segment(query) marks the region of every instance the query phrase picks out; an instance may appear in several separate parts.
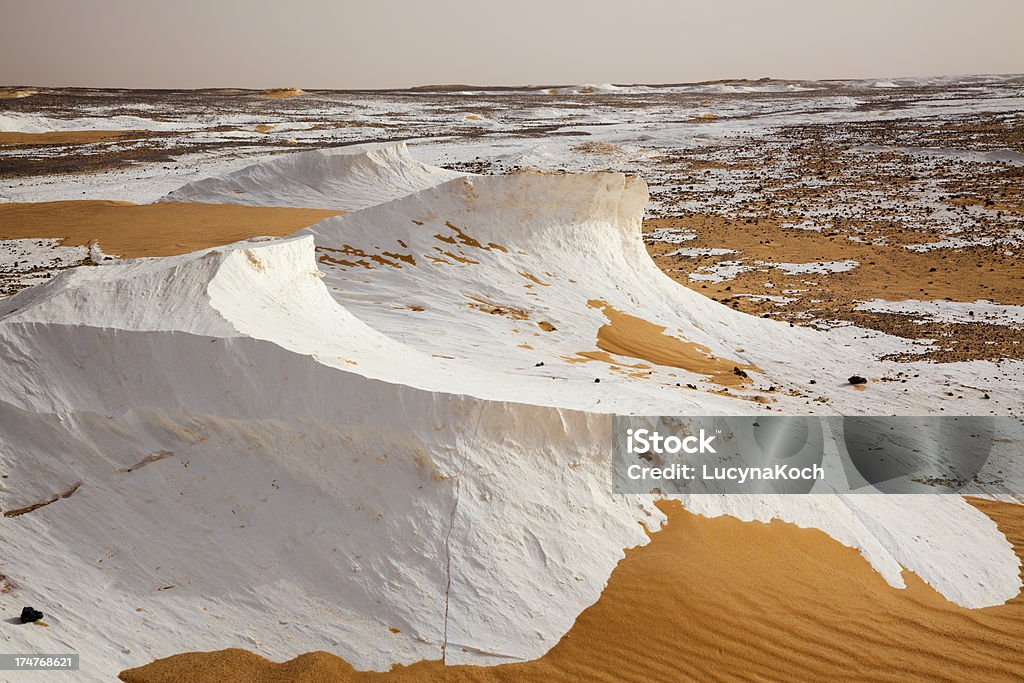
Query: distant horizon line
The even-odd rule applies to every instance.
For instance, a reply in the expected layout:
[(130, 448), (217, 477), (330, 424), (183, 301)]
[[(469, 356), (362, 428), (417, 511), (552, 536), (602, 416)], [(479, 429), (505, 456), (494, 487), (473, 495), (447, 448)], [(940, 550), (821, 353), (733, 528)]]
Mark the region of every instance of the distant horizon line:
[(640, 82), (624, 83), (604, 82), (600, 83), (522, 84), (511, 85), (454, 83), (436, 83), (399, 87), (318, 87), (284, 86), (252, 87), (230, 86), (162, 87), (14, 84), (0, 85), (1, 89), (120, 90), (153, 91), (228, 91), (232, 90), (257, 92), (295, 90), (306, 92), (381, 92), (416, 91), (504, 90), (555, 89), (578, 87), (645, 87), (656, 88), (737, 83), (787, 82), (794, 83), (829, 83), (880, 80), (896, 80), (981, 77), (994, 78), (1024, 77), (1024, 73), (972, 73), (890, 76), (875, 76), (852, 78), (777, 78), (769, 76), (756, 77), (735, 77), (704, 80), (658, 83)]

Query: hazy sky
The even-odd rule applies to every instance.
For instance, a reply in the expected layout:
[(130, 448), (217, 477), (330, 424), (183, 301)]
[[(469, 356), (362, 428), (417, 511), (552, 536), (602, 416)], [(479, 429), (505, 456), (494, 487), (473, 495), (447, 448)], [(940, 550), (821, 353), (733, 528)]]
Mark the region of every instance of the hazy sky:
[(737, 77), (836, 78), (1024, 72), (1024, 0), (776, 0), (701, 0), (697, 2), (640, 0), (419, 0), (247, 0), (0, 0), (0, 84), (172, 88), (209, 86), (335, 88), (381, 88), (444, 83), (501, 84), (649, 83), (682, 82)]

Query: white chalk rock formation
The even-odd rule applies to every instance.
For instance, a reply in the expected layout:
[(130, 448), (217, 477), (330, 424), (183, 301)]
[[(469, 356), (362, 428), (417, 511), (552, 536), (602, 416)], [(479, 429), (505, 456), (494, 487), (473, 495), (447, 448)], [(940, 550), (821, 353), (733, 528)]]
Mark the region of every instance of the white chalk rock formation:
[[(296, 155), (188, 190), (199, 201), (223, 201), (236, 188), (253, 203), (286, 203), (343, 208), (396, 196), (406, 196), (318, 224), (292, 239), (251, 241), (181, 256), (78, 268), (0, 302), (0, 570), (11, 590), (0, 596), (3, 606), (30, 604), (43, 610), (52, 627), (2, 629), (0, 642), (8, 652), (85, 652), (82, 678), (106, 681), (120, 669), (181, 651), (240, 646), (280, 659), (317, 648), (333, 651), (363, 669), (425, 659), (484, 664), (537, 658), (552, 647), (601, 591), (616, 562), (664, 519), (650, 498), (611, 494), (609, 444), (614, 414), (762, 414), (766, 405), (750, 400), (772, 384), (775, 412), (823, 410), (804, 390), (812, 371), (834, 412), (928, 412), (948, 381), (970, 377), (978, 368), (945, 365), (942, 378), (922, 378), (912, 396), (878, 382), (870, 395), (839, 386), (852, 369), (879, 377), (890, 367), (876, 355), (905, 348), (903, 341), (850, 328), (824, 333), (740, 314), (675, 284), (652, 264), (641, 241), (640, 221), (647, 194), (643, 182), (617, 174), (460, 177), (416, 191), (439, 176), (385, 172), (378, 187), (365, 172), (366, 159), (406, 157), (401, 146), (356, 159)], [(821, 529), (860, 552), (896, 587), (902, 567), (916, 572), (950, 599), (969, 607), (1002, 603), (1020, 590), (1018, 558), (992, 521), (957, 497), (693, 496), (684, 502), (700, 514), (783, 520)], [(620, 325), (700, 350), (699, 357), (752, 367), (750, 384), (724, 391), (713, 371), (655, 362), (598, 348), (599, 329)]]
[(224, 175), (191, 182), (165, 196), (161, 201), (172, 201), (239, 204), (257, 206), (283, 206), (334, 209), (352, 211), (388, 201), (464, 175), (457, 172), (424, 164), (411, 157), (404, 142), (395, 144), (364, 144), (283, 155)]

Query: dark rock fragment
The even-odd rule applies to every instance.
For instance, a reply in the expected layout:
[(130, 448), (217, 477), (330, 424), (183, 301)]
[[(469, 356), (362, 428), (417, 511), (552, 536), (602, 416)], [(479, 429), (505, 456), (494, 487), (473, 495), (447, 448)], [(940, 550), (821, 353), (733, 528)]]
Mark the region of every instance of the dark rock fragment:
[(20, 621), (22, 624), (35, 622), (40, 620), (44, 617), (43, 613), (29, 606), (25, 606), (22, 611), (20, 617)]

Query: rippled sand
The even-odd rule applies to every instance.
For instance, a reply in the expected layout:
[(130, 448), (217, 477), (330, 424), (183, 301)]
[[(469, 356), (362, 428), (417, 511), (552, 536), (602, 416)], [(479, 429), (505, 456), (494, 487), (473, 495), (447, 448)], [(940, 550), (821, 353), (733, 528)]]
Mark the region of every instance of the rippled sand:
[[(423, 662), (384, 673), (357, 672), (342, 659), (324, 652), (307, 653), (280, 665), (241, 649), (178, 655), (121, 673), (121, 680), (132, 683), (239, 681), (580, 681), (752, 679), (761, 680), (1020, 680), (1024, 673), (1024, 598), (1019, 596), (1002, 606), (970, 611), (950, 603), (913, 574), (905, 572), (906, 590), (892, 589), (859, 554), (822, 533), (781, 522), (750, 523), (727, 517), (708, 519), (689, 513), (676, 503), (662, 503), (670, 521), (646, 546), (626, 552), (597, 603), (585, 610), (556, 647), (537, 661), (486, 668)], [(1024, 507), (974, 499), (977, 507), (994, 519), (1021, 556), (1024, 549)]]

